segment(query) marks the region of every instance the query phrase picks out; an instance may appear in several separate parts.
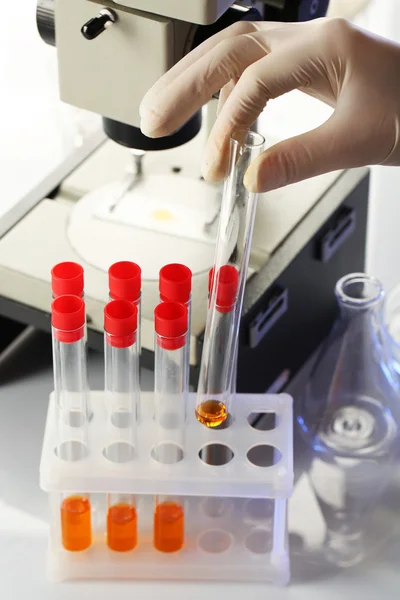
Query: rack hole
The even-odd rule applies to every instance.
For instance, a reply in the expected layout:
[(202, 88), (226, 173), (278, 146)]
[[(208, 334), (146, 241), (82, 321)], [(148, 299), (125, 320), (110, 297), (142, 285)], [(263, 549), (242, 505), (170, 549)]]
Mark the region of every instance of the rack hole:
[(254, 465), (258, 467), (270, 467), (276, 464), (280, 461), (282, 456), (279, 450), (273, 446), (264, 444), (255, 446), (250, 449), (247, 454), (247, 459)]
[(264, 530), (255, 530), (245, 539), (245, 545), (247, 549), (251, 552), (255, 554), (264, 554), (268, 553), (272, 551), (272, 536), (271, 532)]
[(246, 514), (249, 518), (255, 521), (264, 521), (272, 519), (274, 512), (274, 500), (268, 499), (258, 498), (248, 500), (245, 508)]
[(213, 497), (203, 498), (202, 505), (202, 509), (205, 515), (212, 518), (220, 518), (226, 515), (227, 511), (231, 508), (232, 503), (230, 499), (224, 498)]
[(134, 447), (127, 442), (116, 442), (104, 448), (103, 453), (104, 457), (114, 463), (124, 463), (128, 462), (132, 460), (134, 456)]
[(275, 412), (252, 412), (248, 417), (248, 422), (250, 426), (254, 429), (261, 431), (268, 431), (272, 430), (276, 428), (278, 423), (277, 421), (277, 417)]
[(178, 445), (171, 442), (167, 442), (157, 445), (159, 446), (154, 447), (151, 454), (153, 459), (162, 464), (173, 464), (178, 462), (183, 459), (183, 449)]
[(74, 440), (70, 440), (63, 443), (58, 447), (55, 448), (55, 453), (60, 459), (65, 460), (69, 462), (73, 462), (81, 460), (87, 457), (88, 451), (86, 445), (79, 441)]
[(202, 550), (208, 553), (220, 553), (224, 552), (228, 550), (232, 544), (232, 538), (230, 534), (225, 531), (221, 530), (209, 530), (202, 535), (199, 540), (199, 545)]
[(199, 452), (199, 456), (202, 461), (206, 464), (216, 466), (220, 466), (224, 465), (228, 463), (232, 460), (234, 456), (234, 452), (227, 446), (223, 444), (219, 443), (212, 443), (203, 447)]

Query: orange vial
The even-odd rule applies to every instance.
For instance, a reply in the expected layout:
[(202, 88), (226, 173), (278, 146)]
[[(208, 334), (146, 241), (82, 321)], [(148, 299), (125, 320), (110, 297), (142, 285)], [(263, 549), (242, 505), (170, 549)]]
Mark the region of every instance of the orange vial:
[(82, 551), (90, 547), (92, 541), (91, 518), (91, 509), (89, 500), (86, 496), (74, 495), (66, 498), (62, 501), (61, 508), (61, 523), (62, 543), (65, 549), (71, 551)]
[(227, 418), (228, 414), (226, 406), (223, 402), (216, 400), (211, 399), (211, 400), (204, 401), (196, 407), (196, 417), (200, 423), (210, 428), (217, 427), (221, 425)]
[(179, 550), (183, 547), (184, 541), (184, 512), (181, 504), (172, 500), (168, 500), (163, 502), (158, 502), (155, 509), (154, 520), (154, 545), (157, 550), (164, 552), (174, 552)]
[(129, 551), (135, 548), (137, 543), (137, 517), (136, 508), (131, 504), (122, 502), (113, 505), (108, 509), (107, 524), (107, 543), (110, 549), (119, 552), (124, 552)]

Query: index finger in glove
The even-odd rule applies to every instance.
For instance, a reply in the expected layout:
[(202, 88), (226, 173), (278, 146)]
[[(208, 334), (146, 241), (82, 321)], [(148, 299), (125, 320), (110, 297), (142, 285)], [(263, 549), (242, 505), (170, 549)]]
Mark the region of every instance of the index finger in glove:
[(209, 38), (187, 54), (161, 77), (156, 82), (148, 91), (142, 101), (141, 113), (147, 112), (148, 108), (154, 103), (157, 104), (157, 100), (160, 93), (169, 85), (176, 80), (179, 75), (191, 68), (194, 63), (205, 55), (221, 42), (241, 35), (248, 34), (258, 30), (259, 24), (252, 22), (245, 22), (243, 21), (230, 26)]
[(142, 117), (141, 126), (143, 133), (150, 137), (158, 137), (168, 135), (180, 127), (216, 93), (232, 79), (238, 79), (247, 67), (265, 55), (264, 49), (250, 36), (244, 35), (237, 38), (220, 42), (210, 51), (196, 61), (189, 70), (185, 70), (174, 78), (173, 82), (160, 91), (156, 99), (150, 104), (142, 105), (141, 112)]
[[(242, 70), (253, 61), (258, 59), (263, 54), (261, 46), (255, 57), (247, 56), (249, 44), (243, 41), (252, 37), (254, 33), (282, 28), (282, 23), (261, 23), (241, 22), (233, 25), (208, 39), (187, 55), (159, 79), (143, 98), (140, 108), (141, 124), (142, 132), (151, 137), (159, 137), (170, 134), (185, 123), (192, 115), (229, 81), (225, 77), (221, 79), (221, 83), (215, 83), (215, 70), (228, 69), (229, 57), (234, 49), (243, 63)], [(199, 88), (202, 93), (201, 100), (197, 98)], [(217, 61), (224, 61), (220, 66)]]

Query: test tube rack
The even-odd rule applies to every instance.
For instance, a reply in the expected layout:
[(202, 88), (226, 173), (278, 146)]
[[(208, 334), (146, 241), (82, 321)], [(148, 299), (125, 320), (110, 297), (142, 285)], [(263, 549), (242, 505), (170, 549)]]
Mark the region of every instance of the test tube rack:
[[(156, 431), (152, 392), (141, 393), (140, 419), (137, 426), (137, 446), (126, 462), (112, 462), (104, 456), (104, 440), (108, 439), (109, 425), (106, 418), (105, 392), (91, 391), (90, 404), (93, 413), (89, 425), (89, 447), (85, 459), (68, 463), (57, 456), (57, 408), (53, 394), (50, 398), (40, 469), (41, 488), (50, 496), (51, 526), (46, 575), (52, 581), (79, 579), (218, 580), (268, 582), (285, 586), (290, 576), (287, 531), (287, 503), (293, 488), (292, 398), (287, 395), (236, 395), (235, 413), (224, 428), (207, 428), (199, 423), (195, 416), (196, 394), (189, 394), (187, 416), (185, 448), (180, 461), (173, 464), (159, 464), (155, 458)], [(69, 552), (62, 547), (61, 539), (60, 502), (63, 494), (83, 491), (91, 496), (93, 540), (91, 547), (81, 552)], [(138, 545), (129, 552), (115, 552), (108, 548), (105, 539), (107, 513), (106, 493), (134, 493), (138, 518)], [(185, 545), (179, 552), (161, 553), (153, 547), (153, 519), (155, 495), (182, 496), (185, 513)], [(213, 464), (203, 458), (211, 453), (214, 457)], [(71, 427), (71, 449), (75, 442)], [(259, 415), (264, 426), (258, 427)]]

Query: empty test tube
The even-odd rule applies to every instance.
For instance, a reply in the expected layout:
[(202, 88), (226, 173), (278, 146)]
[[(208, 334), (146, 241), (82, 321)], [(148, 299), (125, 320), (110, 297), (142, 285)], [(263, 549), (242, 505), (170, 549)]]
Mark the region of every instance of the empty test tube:
[[(138, 311), (137, 346), (140, 366), (141, 346), (141, 291), (142, 279), (140, 266), (135, 263), (128, 261), (120, 261), (112, 265), (108, 270), (109, 290), (109, 296), (111, 300), (126, 300), (133, 303), (137, 307)], [(139, 416), (139, 403), (137, 404), (138, 418)], [(140, 368), (139, 370), (139, 381), (140, 379)]]
[[(186, 409), (188, 386), (187, 372), (188, 368), (188, 310), (186, 306), (175, 302), (166, 302), (158, 305), (155, 310), (155, 416), (157, 443), (155, 450), (155, 457), (158, 462), (166, 465), (175, 463), (182, 459), (184, 453)], [(181, 497), (165, 496), (157, 496), (155, 500), (154, 525), (154, 547), (163, 552), (175, 552), (182, 548), (184, 541), (184, 509)]]
[(191, 323), (191, 301), (192, 279), (192, 272), (187, 266), (176, 263), (171, 263), (161, 268), (159, 276), (159, 284), (160, 300), (163, 302), (178, 302), (186, 306), (188, 310), (188, 346), (187, 350), (189, 359), (189, 368), (187, 369), (188, 385), (190, 374), (190, 345)]
[[(52, 327), (54, 382), (57, 416), (57, 454), (60, 459), (72, 462), (82, 460), (88, 455), (88, 394), (86, 364), (85, 325), (85, 302), (79, 297), (70, 295), (57, 297), (52, 304)], [(91, 545), (92, 536), (90, 500), (86, 493), (67, 494), (61, 501), (61, 537), (64, 548), (70, 551), (83, 551)]]
[(244, 185), (244, 176), (250, 164), (262, 151), (265, 140), (260, 134), (246, 130), (235, 132), (231, 137), (229, 168), (228, 175), (225, 181), (219, 223), (214, 266), (210, 276), (211, 291), (209, 299), (196, 406), (196, 416), (201, 423), (209, 427), (219, 426), (225, 421), (230, 411), (230, 400), (234, 389), (233, 376), (237, 361), (238, 333), (248, 266), (257, 200), (257, 195), (248, 191)]
[[(137, 340), (138, 309), (134, 304), (126, 300), (115, 300), (107, 303), (104, 312), (105, 348), (105, 384), (108, 428), (105, 455), (111, 462), (122, 463), (132, 460), (135, 451), (136, 437), (136, 408), (138, 400), (139, 390)], [(107, 544), (112, 550), (122, 552), (132, 550), (137, 544), (137, 521), (135, 497), (130, 494), (109, 494), (107, 498), (108, 504), (107, 527)]]
[(84, 297), (84, 271), (81, 265), (74, 262), (62, 262), (54, 266), (51, 272), (51, 281), (53, 298), (65, 295), (75, 295), (79, 297)]
[[(60, 296), (69, 295), (73, 295), (84, 299), (84, 270), (82, 266), (74, 262), (68, 261), (56, 264), (51, 271), (52, 293), (54, 299)], [(89, 396), (88, 394), (87, 402), (88, 418), (91, 419), (93, 414)], [(86, 323), (85, 321), (84, 337), (87, 341), (87, 330)]]

